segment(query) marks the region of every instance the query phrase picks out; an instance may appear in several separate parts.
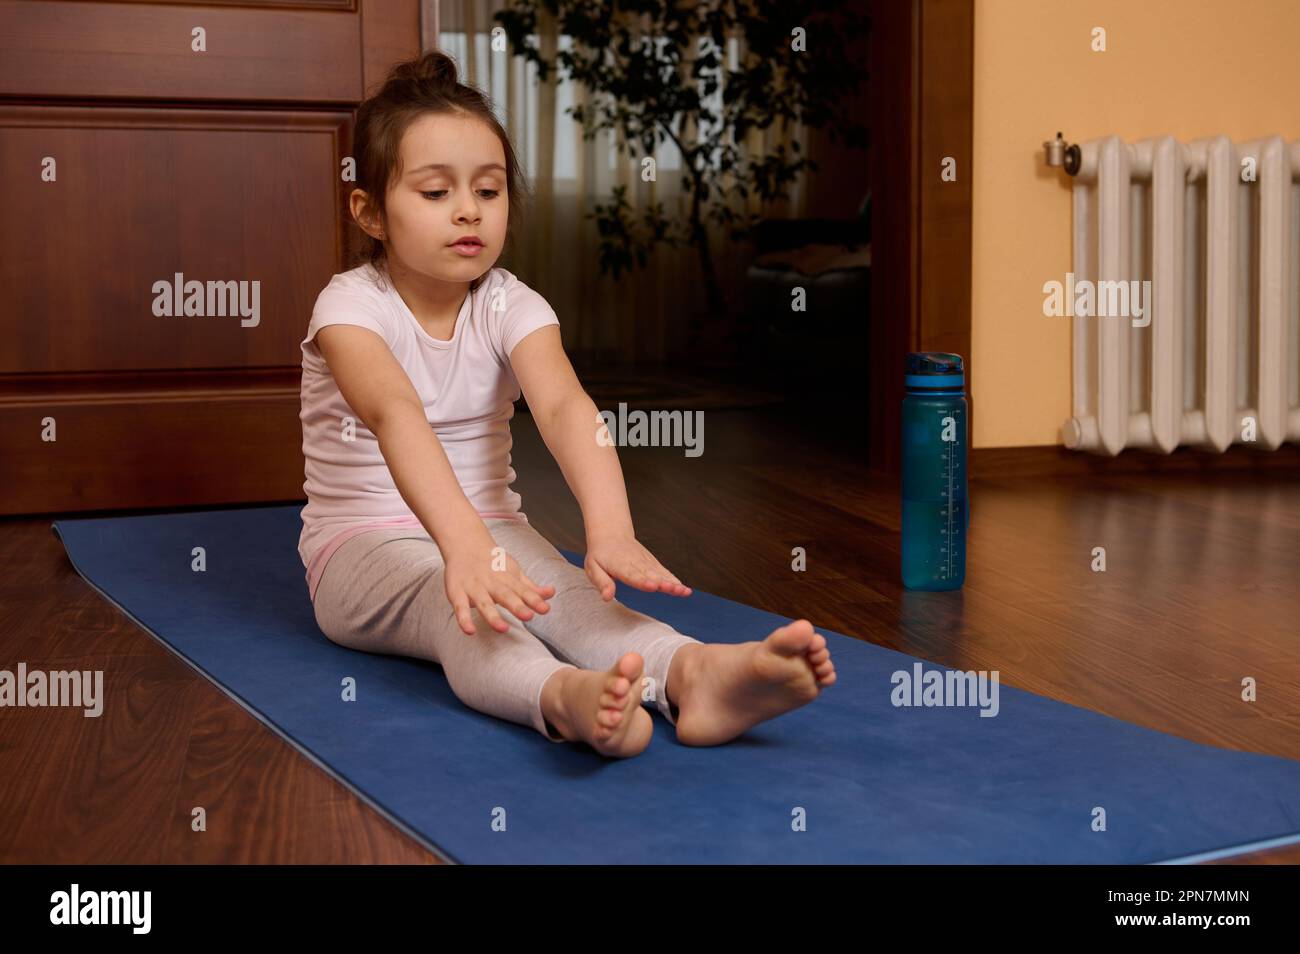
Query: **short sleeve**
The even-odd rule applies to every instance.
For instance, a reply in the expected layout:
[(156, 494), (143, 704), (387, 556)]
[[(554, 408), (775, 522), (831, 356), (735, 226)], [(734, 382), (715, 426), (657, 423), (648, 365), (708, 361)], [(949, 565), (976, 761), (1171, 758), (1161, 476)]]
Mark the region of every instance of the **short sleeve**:
[(508, 272), (507, 277), (499, 289), (500, 293), (489, 298), (488, 309), (501, 309), (495, 316), (500, 319), (491, 323), (497, 331), (496, 340), (500, 355), (506, 362), (517, 344), (534, 331), (547, 325), (560, 325), (559, 319), (543, 296)]
[(363, 294), (351, 289), (328, 286), (318, 295), (308, 327), (304, 343), (312, 342), (317, 331), (329, 325), (350, 324), (370, 329), (384, 339), (391, 350), (394, 346), (394, 336), (387, 310), (380, 299)]

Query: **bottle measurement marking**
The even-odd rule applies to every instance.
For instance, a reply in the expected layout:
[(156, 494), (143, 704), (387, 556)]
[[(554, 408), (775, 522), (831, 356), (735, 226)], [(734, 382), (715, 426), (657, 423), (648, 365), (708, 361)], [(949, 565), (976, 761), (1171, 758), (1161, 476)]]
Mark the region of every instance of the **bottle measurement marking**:
[[(940, 456), (944, 472), (942, 476), (947, 480), (942, 494), (945, 499), (943, 508), (944, 524), (940, 531), (944, 538), (944, 545), (939, 548), (945, 562), (941, 571), (943, 579), (949, 579), (953, 576), (954, 543), (955, 497), (956, 441), (942, 441), (944, 449)], [(941, 409), (941, 414), (950, 412)]]
[(947, 524), (946, 528), (948, 544), (947, 565), (946, 577), (951, 578), (953, 570), (952, 564), (953, 554), (953, 522), (954, 498), (953, 493), (954, 465), (953, 454), (955, 442), (948, 442), (947, 457), (948, 486), (946, 516)]

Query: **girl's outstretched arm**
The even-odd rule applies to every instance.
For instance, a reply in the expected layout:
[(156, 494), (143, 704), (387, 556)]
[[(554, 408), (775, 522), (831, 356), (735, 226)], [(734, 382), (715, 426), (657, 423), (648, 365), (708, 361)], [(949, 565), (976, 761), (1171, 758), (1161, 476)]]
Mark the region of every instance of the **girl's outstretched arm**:
[(691, 591), (636, 540), (617, 452), (597, 408), (580, 384), (564, 351), (558, 324), (540, 327), (520, 340), (508, 358), (545, 443), (555, 458), (582, 511), (587, 544), (586, 573), (606, 600), (613, 599), (616, 579), (646, 591), (662, 591), (686, 597)]

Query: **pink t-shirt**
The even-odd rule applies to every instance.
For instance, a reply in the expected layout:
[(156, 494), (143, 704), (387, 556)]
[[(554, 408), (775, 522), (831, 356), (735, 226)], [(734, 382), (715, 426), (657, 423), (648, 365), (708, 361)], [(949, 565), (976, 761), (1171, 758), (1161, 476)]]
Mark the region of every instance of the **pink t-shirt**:
[(301, 411), (307, 499), (299, 545), (312, 601), (329, 557), (349, 538), (372, 528), (422, 526), (396, 488), (375, 436), (345, 402), (313, 337), (325, 325), (348, 324), (369, 328), (382, 337), (410, 379), (465, 494), (480, 516), (527, 519), (520, 509), (521, 497), (509, 487), (516, 476), (511, 464), (512, 439), (508, 423), (521, 392), (508, 358), (517, 343), (532, 332), (559, 320), (544, 298), (505, 269), (493, 267), (461, 307), (451, 340), (437, 340), (424, 330), (389, 280), (368, 264), (334, 276), (317, 298), (302, 349)]

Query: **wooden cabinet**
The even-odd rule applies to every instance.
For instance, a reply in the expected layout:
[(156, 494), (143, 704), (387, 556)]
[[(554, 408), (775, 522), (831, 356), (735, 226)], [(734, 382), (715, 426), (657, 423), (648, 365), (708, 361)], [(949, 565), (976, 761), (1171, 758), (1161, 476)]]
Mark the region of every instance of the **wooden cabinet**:
[(201, 505), (302, 499), (303, 465), (299, 420), (300, 344), (318, 291), (344, 266), (349, 234), (342, 163), (350, 153), (354, 109), (394, 62), (414, 57), (436, 36), (434, 4), (411, 0), (299, 0), (185, 3), (0, 0), (0, 176), (9, 199), (0, 240), (0, 484), (5, 514)]

